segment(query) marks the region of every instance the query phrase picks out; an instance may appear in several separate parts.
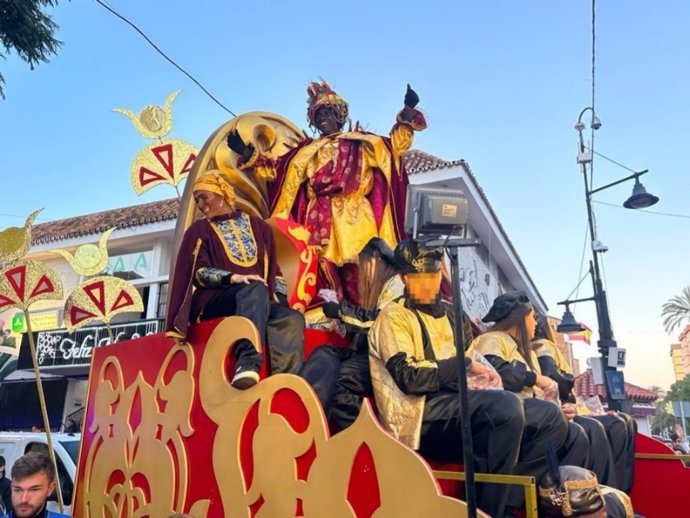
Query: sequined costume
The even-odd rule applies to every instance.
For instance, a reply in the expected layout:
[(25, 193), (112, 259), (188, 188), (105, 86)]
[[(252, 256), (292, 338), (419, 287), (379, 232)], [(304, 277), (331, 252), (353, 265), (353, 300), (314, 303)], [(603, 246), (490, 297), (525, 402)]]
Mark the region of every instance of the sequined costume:
[[(231, 315), (245, 316), (254, 322), (260, 334), (268, 345), (272, 372), (298, 372), (302, 363), (304, 339), (304, 321), (301, 314), (276, 301), (274, 297), (282, 288), (276, 259), (274, 238), (271, 228), (261, 219), (236, 210), (231, 213), (208, 220), (204, 219), (194, 222), (186, 231), (179, 249), (166, 321), (166, 330), (170, 335), (185, 337), (190, 323)], [(258, 282), (247, 284), (224, 284), (222, 279), (229, 274), (257, 274), (267, 281), (268, 287)]]
[(237, 165), (242, 169), (252, 169), (261, 177), (273, 180), (268, 186), (272, 217), (289, 218), (306, 226), (310, 232), (308, 244), (320, 252), (319, 285), (337, 290), (339, 298), (357, 302), (357, 254), (373, 236), (381, 237), (393, 248), (403, 236), (405, 199), (408, 182), (401, 156), (412, 146), (413, 132), (426, 129), (426, 122), (421, 112), (414, 110), (412, 120), (407, 122), (399, 114), (388, 138), (360, 130), (332, 133), (315, 139), (307, 138), (276, 161), (257, 152), (244, 164), (241, 158)]

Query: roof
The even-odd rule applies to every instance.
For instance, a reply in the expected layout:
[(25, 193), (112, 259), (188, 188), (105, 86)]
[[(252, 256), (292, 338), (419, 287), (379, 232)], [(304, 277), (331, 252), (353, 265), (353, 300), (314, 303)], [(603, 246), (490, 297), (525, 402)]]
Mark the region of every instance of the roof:
[[(177, 197), (170, 199), (115, 209), (40, 224), (32, 226), (32, 246), (92, 235), (97, 235), (114, 226), (120, 229), (176, 219), (180, 208), (180, 201)], [(461, 166), (478, 191), (489, 212), (518, 262), (522, 270), (533, 286), (536, 286), (497, 216), (468, 164), (462, 159), (447, 161), (425, 152), (415, 149), (406, 152), (403, 157), (408, 175), (422, 174), (426, 172)]]
[(178, 198), (153, 202), (110, 210), (40, 224), (32, 226), (32, 245), (38, 245), (78, 237), (101, 233), (114, 226), (120, 229), (158, 222), (176, 219), (179, 211), (180, 203)]
[(403, 154), (403, 161), (408, 174), (417, 174), (433, 170), (453, 167), (461, 165), (466, 166), (465, 161), (461, 159), (452, 161), (446, 161), (428, 153), (416, 149), (412, 149)]
[[(605, 388), (604, 384), (594, 384), (592, 369), (588, 369), (574, 379), (575, 383), (574, 388), (576, 395), (582, 398), (587, 398), (595, 395), (600, 397), (603, 401), (607, 400)], [(625, 395), (635, 403), (649, 403), (654, 402), (657, 398), (657, 394), (652, 391), (627, 382), (625, 382)]]

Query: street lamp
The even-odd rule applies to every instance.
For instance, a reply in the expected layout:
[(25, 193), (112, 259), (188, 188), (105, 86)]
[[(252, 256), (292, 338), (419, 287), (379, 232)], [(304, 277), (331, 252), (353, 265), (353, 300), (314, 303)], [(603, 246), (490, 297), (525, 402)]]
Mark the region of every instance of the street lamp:
[[(583, 133), (586, 126), (582, 119), (586, 112), (591, 112), (590, 127), (594, 130), (600, 129), (602, 124), (592, 107), (586, 107), (580, 113), (575, 128), (578, 132), (579, 138), (579, 151), (577, 157), (577, 161), (580, 165), (585, 187), (585, 196), (591, 242), (592, 258), (590, 265), (590, 274), (592, 278), (593, 290), (593, 296), (588, 298), (562, 301), (558, 303), (566, 306), (562, 321), (557, 330), (564, 333), (581, 331), (582, 327), (578, 324), (569, 309), (569, 305), (577, 302), (594, 301), (596, 308), (599, 335), (598, 348), (602, 357), (605, 383), (609, 408), (613, 410), (620, 410), (620, 399), (615, 399), (615, 395), (620, 394), (620, 389), (623, 382), (623, 373), (621, 372), (618, 380), (614, 380), (614, 375), (608, 374), (618, 368), (609, 365), (609, 350), (616, 347), (609, 315), (607, 299), (601, 278), (599, 262), (599, 254), (608, 250), (597, 238), (591, 201), (593, 194), (629, 180), (634, 179), (633, 194), (623, 203), (624, 207), (632, 209), (646, 208), (658, 202), (659, 198), (648, 193), (639, 181), (639, 176), (646, 174), (649, 170), (644, 170), (598, 188), (592, 190), (588, 176), (588, 163), (591, 172), (593, 168), (593, 162), (594, 150), (591, 144), (588, 151), (584, 144)], [(618, 382), (618, 390), (614, 390), (614, 384)]]

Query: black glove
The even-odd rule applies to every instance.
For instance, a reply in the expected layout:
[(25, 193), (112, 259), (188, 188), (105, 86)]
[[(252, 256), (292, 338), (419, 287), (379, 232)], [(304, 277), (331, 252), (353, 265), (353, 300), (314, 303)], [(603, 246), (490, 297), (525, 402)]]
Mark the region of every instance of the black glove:
[(404, 100), (404, 105), (409, 108), (415, 108), (419, 102), (419, 97), (417, 93), (411, 88), (410, 84), (407, 84), (407, 88)]
[(341, 312), (341, 305), (336, 302), (325, 302), (322, 307), (322, 310), (325, 316), (329, 318), (340, 318)]
[(250, 144), (245, 144), (241, 137), (236, 129), (229, 133), (227, 137), (227, 144), (229, 148), (242, 157), (245, 162), (249, 160), (253, 156), (254, 152), (254, 147)]

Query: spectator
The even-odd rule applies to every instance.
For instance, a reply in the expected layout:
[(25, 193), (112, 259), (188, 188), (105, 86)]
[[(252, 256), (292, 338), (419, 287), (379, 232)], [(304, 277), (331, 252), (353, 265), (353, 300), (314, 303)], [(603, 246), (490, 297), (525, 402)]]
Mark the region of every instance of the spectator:
[(14, 510), (0, 518), (31, 518), (35, 517), (48, 518), (69, 518), (68, 515), (53, 512), (46, 510), (46, 501), (56, 488), (56, 477), (54, 465), (47, 454), (40, 452), (29, 452), (15, 461), (11, 471), (11, 502)]
[(10, 481), (6, 476), (6, 461), (4, 457), (0, 454), (0, 508), (4, 509), (3, 513), (4, 512), (9, 512), (11, 509), (11, 485)]

